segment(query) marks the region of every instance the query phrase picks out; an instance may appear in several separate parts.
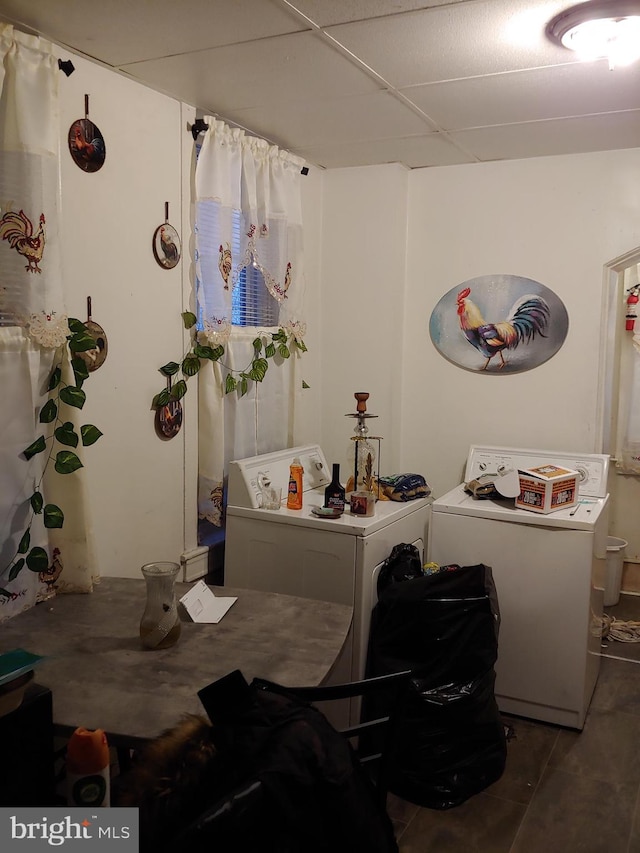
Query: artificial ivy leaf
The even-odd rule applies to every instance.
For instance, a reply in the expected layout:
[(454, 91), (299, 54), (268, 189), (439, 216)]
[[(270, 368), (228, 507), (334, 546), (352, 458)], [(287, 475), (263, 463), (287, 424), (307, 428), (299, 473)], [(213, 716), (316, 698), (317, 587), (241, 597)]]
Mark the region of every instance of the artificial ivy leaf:
[(274, 343), (270, 343), (266, 346), (265, 350), (265, 354), (264, 352), (266, 358), (272, 358), (276, 353), (276, 349)]
[(223, 345), (219, 345), (213, 348), (213, 353), (212, 360), (219, 360), (223, 356), (225, 351)]
[(294, 342), (297, 348), (301, 350), (302, 352), (306, 352), (308, 351), (304, 341), (300, 340), (294, 339)]
[(64, 424), (55, 429), (54, 434), (59, 443), (67, 446), (76, 447), (79, 441), (77, 433), (75, 432), (73, 423), (69, 422), (65, 422)]
[(27, 556), (26, 561), (27, 567), (33, 572), (39, 573), (37, 572), (45, 571), (48, 567), (48, 556), (46, 551), (40, 547), (34, 547)]
[(34, 513), (38, 514), (42, 511), (43, 503), (43, 498), (40, 492), (36, 491), (30, 498), (30, 503)]
[(56, 459), (54, 467), (57, 472), (61, 474), (66, 474), (71, 473), (84, 466), (76, 454), (70, 451), (61, 451), (56, 455)]
[(287, 359), (290, 357), (290, 351), (288, 347), (285, 343), (281, 343), (278, 347), (278, 353), (282, 358)]
[(240, 395), (242, 396), (246, 395), (246, 394), (248, 390), (248, 383), (247, 378), (243, 376), (240, 382)]
[(86, 400), (86, 395), (84, 391), (77, 387), (67, 386), (60, 390), (60, 399), (68, 405), (82, 410)]
[(73, 334), (69, 341), (69, 347), (72, 352), (84, 352), (96, 348), (96, 340), (88, 331), (84, 330), (84, 331)]
[(187, 390), (187, 383), (183, 380), (179, 380), (172, 388), (170, 392), (170, 400), (180, 400), (186, 394)]
[(82, 387), (82, 383), (89, 377), (89, 372), (88, 367), (84, 360), (80, 358), (73, 358), (71, 362), (72, 367), (77, 386), (78, 388)]
[(166, 376), (171, 376), (176, 374), (180, 368), (180, 365), (175, 362), (169, 362), (163, 366), (159, 369), (162, 374)]
[(235, 379), (231, 373), (228, 373), (225, 382), (225, 393), (230, 393), (234, 391), (237, 387), (237, 383)]
[(44, 525), (46, 529), (62, 528), (64, 523), (64, 515), (61, 509), (57, 506), (53, 504), (47, 504), (44, 508)]
[(152, 401), (152, 408), (157, 409), (167, 405), (170, 399), (169, 390), (165, 389), (156, 395), (155, 395)]
[(204, 358), (213, 360), (213, 351), (212, 347), (196, 344), (193, 350), (194, 354), (199, 358)]
[(185, 329), (189, 329), (193, 327), (196, 323), (197, 319), (196, 315), (192, 312), (186, 311), (188, 312), (183, 312), (181, 316), (182, 316)]
[(28, 552), (30, 544), (30, 528), (27, 528), (21, 539), (19, 544), (17, 554), (25, 554)]
[(25, 564), (24, 558), (20, 558), (11, 568), (8, 578), (10, 582), (17, 576)]
[(47, 390), (50, 391), (56, 388), (60, 382), (61, 376), (61, 371), (60, 367), (56, 367), (52, 372), (50, 376)]
[(198, 357), (195, 353), (189, 353), (184, 359), (182, 363), (182, 371), (185, 376), (193, 376), (197, 374), (200, 369), (200, 361)]
[(98, 428), (91, 424), (81, 425), (81, 434), (83, 446), (89, 446), (95, 443), (103, 434)]
[(253, 342), (253, 347), (256, 352), (260, 352), (262, 350), (263, 344), (262, 340), (260, 337), (256, 337)]
[(254, 381), (261, 382), (265, 376), (269, 366), (268, 361), (264, 358), (258, 358), (253, 360), (250, 376)]
[(272, 340), (275, 342), (279, 342), (286, 343), (287, 337), (286, 333), (281, 327), (277, 332), (272, 334)]
[(305, 380), (302, 380), (302, 388), (305, 389), (309, 389), (310, 387)]
[(23, 452), (26, 459), (28, 460), (37, 454), (45, 450), (46, 444), (44, 437), (41, 436), (27, 448)]
[(58, 411), (57, 406), (54, 400), (48, 400), (42, 408), (40, 412), (39, 419), (39, 423), (50, 423), (55, 420)]
[(83, 322), (75, 318), (68, 318), (68, 324), (69, 328), (72, 334), (76, 334), (86, 332), (87, 328)]

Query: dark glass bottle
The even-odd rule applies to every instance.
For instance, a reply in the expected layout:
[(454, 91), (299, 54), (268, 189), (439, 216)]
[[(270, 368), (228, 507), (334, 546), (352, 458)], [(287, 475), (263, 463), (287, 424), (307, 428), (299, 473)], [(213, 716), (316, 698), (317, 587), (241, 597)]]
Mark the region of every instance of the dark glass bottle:
[(325, 490), (325, 499), (324, 503), (325, 507), (343, 511), (345, 507), (345, 489), (340, 482), (340, 467), (338, 463), (333, 463), (332, 468), (332, 480)]

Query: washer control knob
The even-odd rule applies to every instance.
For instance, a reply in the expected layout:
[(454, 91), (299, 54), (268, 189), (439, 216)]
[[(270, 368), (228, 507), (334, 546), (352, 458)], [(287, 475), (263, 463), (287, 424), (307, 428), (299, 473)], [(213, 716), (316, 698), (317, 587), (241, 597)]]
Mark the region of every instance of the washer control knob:
[(575, 468), (579, 475), (581, 484), (589, 480), (589, 472), (587, 468), (578, 464)]

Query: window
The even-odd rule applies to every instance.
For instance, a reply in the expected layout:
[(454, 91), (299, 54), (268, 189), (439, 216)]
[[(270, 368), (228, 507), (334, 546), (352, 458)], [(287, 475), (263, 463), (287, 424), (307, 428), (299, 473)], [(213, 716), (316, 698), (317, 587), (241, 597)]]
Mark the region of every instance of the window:
[[(232, 293), (232, 326), (277, 326), (279, 321), (279, 303), (271, 294), (265, 284), (264, 277), (257, 263), (254, 261), (245, 265), (240, 271)], [(232, 258), (240, 258), (240, 251), (241, 230), (243, 217), (239, 211), (233, 211), (233, 235)]]

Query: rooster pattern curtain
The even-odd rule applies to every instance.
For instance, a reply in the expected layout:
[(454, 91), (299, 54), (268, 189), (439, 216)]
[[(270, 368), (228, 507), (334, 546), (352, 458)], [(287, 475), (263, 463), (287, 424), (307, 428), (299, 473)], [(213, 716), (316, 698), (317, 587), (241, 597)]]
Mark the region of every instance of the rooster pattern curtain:
[[(294, 443), (296, 405), (302, 385), (296, 351), (287, 360), (275, 358), (263, 382), (250, 382), (246, 394), (227, 392), (227, 376), (237, 376), (251, 365), (255, 337), (283, 329), (290, 338), (302, 339), (303, 266), (300, 173), (305, 161), (211, 117), (205, 117), (206, 131), (196, 167), (196, 266), (199, 342), (211, 346), (223, 345), (226, 353), (218, 362), (207, 361), (199, 373), (199, 516), (220, 527), (223, 523), (223, 483), (228, 461), (287, 447)], [(277, 325), (264, 327), (233, 324), (233, 293), (247, 269), (258, 270), (265, 288), (278, 306)]]
[[(58, 67), (50, 43), (0, 23), (0, 385), (4, 399), (0, 412), (0, 621), (63, 589), (86, 590), (91, 587), (90, 560), (80, 478), (49, 476), (45, 452), (26, 460), (22, 453), (42, 432), (38, 416), (47, 399), (48, 379), (55, 365), (68, 370), (66, 339), (68, 329), (63, 293), (58, 225), (59, 152)], [(55, 531), (45, 529), (41, 515), (35, 514), (29, 500), (36, 488), (74, 517), (74, 523)], [(24, 562), (19, 572), (15, 571), (16, 556), (24, 553), (25, 530), (29, 537), (28, 548), (42, 547), (50, 558), (46, 570), (34, 571)]]

